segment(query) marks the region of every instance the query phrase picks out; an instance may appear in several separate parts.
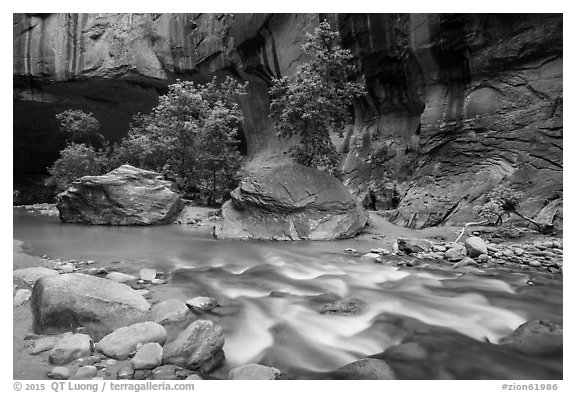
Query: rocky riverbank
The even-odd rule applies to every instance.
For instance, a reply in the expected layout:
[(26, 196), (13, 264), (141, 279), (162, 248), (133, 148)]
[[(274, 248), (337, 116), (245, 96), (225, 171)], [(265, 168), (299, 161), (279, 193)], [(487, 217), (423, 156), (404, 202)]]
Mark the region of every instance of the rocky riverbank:
[[(136, 272), (126, 269), (122, 262), (106, 263), (85, 259), (59, 259), (48, 256), (34, 257), (24, 253), (20, 242), (14, 241), (14, 325), (15, 371), (27, 364), (39, 376), (60, 379), (201, 379), (278, 379), (293, 378), (290, 372), (265, 362), (259, 365), (247, 363), (235, 368), (227, 366), (224, 345), (228, 334), (219, 325), (217, 316), (232, 312), (238, 305), (198, 293), (197, 297), (158, 299), (153, 294), (171, 286), (171, 272), (145, 267)], [(400, 269), (435, 269), (449, 273), (502, 277), (508, 274), (528, 273), (531, 278), (526, 285), (542, 285), (541, 278), (562, 280), (562, 238), (541, 236), (524, 229), (471, 228), (457, 245), (453, 242), (462, 228), (436, 228), (425, 231), (382, 230), (384, 224), (374, 215), (372, 224), (362, 236), (376, 238), (381, 247), (366, 250), (342, 249), (341, 254), (358, 259), (358, 264), (393, 266)], [(438, 355), (439, 349), (431, 343), (407, 337), (396, 347), (391, 347), (326, 374), (308, 374), (309, 378), (376, 379), (408, 378), (400, 365), (407, 360), (428, 361)], [(562, 358), (562, 325), (546, 320), (534, 320), (517, 327), (517, 331), (492, 344), (511, 356), (551, 356)], [(356, 297), (321, 296), (314, 300), (317, 313), (346, 319), (362, 315), (370, 305), (368, 300)], [(202, 209), (200, 221), (193, 220), (192, 225), (213, 223), (214, 211)], [(105, 294), (106, 302), (112, 302), (123, 310), (99, 306), (102, 296), (91, 293)], [(287, 296), (279, 292), (270, 296)], [(44, 206), (41, 211), (51, 211)], [(210, 229), (208, 225), (198, 228)]]

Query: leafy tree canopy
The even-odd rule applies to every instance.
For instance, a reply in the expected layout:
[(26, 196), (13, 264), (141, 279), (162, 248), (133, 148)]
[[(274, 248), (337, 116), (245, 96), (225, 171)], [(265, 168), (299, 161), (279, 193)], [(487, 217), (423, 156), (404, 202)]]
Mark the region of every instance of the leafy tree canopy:
[(127, 136), (116, 151), (116, 159), (120, 162), (126, 162), (139, 167), (160, 171), (174, 178), (184, 189), (203, 193), (208, 195), (209, 202), (213, 203), (237, 184), (236, 174), (241, 162), (241, 156), (237, 148), (238, 141), (237, 136), (243, 121), (243, 114), (238, 104), (238, 97), (245, 94), (245, 87), (229, 77), (222, 83), (217, 85), (215, 77), (211, 82), (203, 85), (188, 81), (178, 81), (170, 86), (167, 94), (160, 97), (158, 104), (150, 114), (136, 115)]
[(307, 41), (302, 47), (303, 51), (310, 56), (311, 60), (303, 65), (293, 78), (274, 79), (270, 89), (271, 103), (271, 118), (275, 124), (279, 136), (284, 137), (298, 136), (300, 140), (299, 144), (292, 148), (292, 153), (298, 163), (334, 173), (338, 160), (336, 149), (330, 138), (330, 133), (334, 132), (342, 138), (344, 127), (351, 122), (350, 110), (353, 100), (365, 93), (362, 85), (349, 79), (354, 73), (353, 55), (349, 50), (341, 48), (338, 42), (338, 32), (332, 31), (328, 22), (324, 21), (315, 29), (314, 34), (307, 34)]
[(84, 144), (87, 146), (99, 147), (103, 144), (105, 140), (104, 136), (100, 132), (100, 123), (94, 116), (92, 113), (87, 113), (81, 110), (67, 110), (56, 115), (60, 130), (65, 136), (68, 143)]

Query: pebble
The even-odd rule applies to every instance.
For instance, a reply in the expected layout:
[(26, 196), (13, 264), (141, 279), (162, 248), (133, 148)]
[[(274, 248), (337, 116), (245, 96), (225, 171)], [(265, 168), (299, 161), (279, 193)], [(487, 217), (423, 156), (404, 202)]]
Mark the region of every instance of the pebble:
[(456, 269), (467, 266), (476, 266), (477, 264), (477, 262), (473, 259), (469, 257), (465, 257), (460, 261), (454, 264), (452, 268)]
[(75, 375), (76, 378), (81, 379), (88, 379), (92, 378), (96, 376), (98, 371), (96, 367), (92, 365), (86, 365), (88, 366), (83, 366), (78, 369)]
[(156, 285), (158, 285), (167, 284), (167, 280), (163, 279), (153, 279), (152, 281), (151, 279), (151, 284)]
[(16, 293), (13, 300), (13, 306), (17, 307), (26, 303), (29, 301), (31, 295), (31, 291), (27, 289), (19, 289)]
[(387, 255), (391, 253), (386, 249), (382, 248), (375, 248), (377, 249), (373, 249), (369, 252), (371, 253), (383, 255)]
[(73, 273), (75, 269), (74, 265), (68, 263), (63, 265), (62, 265), (60, 269), (61, 273), (65, 274), (69, 273)]
[(355, 254), (359, 252), (358, 251), (352, 248), (347, 248), (343, 251), (347, 253), (351, 253)]
[(156, 271), (155, 269), (145, 268), (140, 270), (139, 275), (140, 279), (146, 281), (150, 281), (156, 278)]
[(102, 267), (98, 269), (97, 268), (96, 274), (99, 275), (106, 275), (108, 274), (108, 270), (106, 268)]
[(216, 299), (208, 297), (196, 297), (186, 301), (187, 306), (195, 311), (208, 311), (213, 309), (218, 306), (218, 302)]
[(70, 378), (70, 371), (68, 368), (64, 367), (54, 367), (53, 369), (48, 372), (48, 377), (52, 379), (61, 380), (66, 380)]
[(436, 252), (443, 252), (447, 251), (447, 248), (445, 246), (441, 245), (433, 245), (432, 248), (433, 251)]
[(135, 371), (133, 366), (132, 363), (128, 363), (120, 368), (117, 372), (117, 379), (122, 380), (126, 380), (133, 379)]
[(383, 261), (380, 255), (381, 254), (374, 253), (370, 252), (372, 253), (368, 253), (361, 256), (361, 259), (366, 260), (368, 260), (377, 263), (382, 263)]
[(482, 254), (478, 256), (478, 261), (482, 263), (485, 263), (490, 261), (490, 259), (489, 255), (485, 254)]
[(542, 266), (541, 262), (537, 261), (530, 261), (529, 264), (529, 266), (534, 267), (540, 267)]
[(525, 252), (525, 250), (521, 248), (516, 247), (513, 251), (514, 251), (515, 255), (520, 256), (522, 256)]

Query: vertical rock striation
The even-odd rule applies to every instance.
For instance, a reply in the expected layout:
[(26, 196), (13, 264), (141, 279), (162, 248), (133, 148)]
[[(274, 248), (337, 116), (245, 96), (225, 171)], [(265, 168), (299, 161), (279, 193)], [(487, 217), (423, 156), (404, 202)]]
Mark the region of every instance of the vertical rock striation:
[(358, 67), (357, 78), (366, 82), (369, 94), (357, 104), (355, 124), (348, 127), (344, 140), (334, 139), (340, 146), (346, 185), (370, 207), (387, 210), (390, 220), (414, 228), (470, 220), (472, 207), (485, 192), (503, 180), (526, 192), (525, 213), (533, 217), (551, 201), (557, 207), (562, 196), (563, 100), (562, 61), (563, 56), (562, 15), (529, 14), (155, 14), (14, 14), (14, 168), (17, 173), (41, 172), (52, 163), (63, 144), (53, 114), (72, 107), (93, 112), (100, 121), (105, 135), (114, 141), (126, 134), (131, 115), (151, 109), (168, 84), (177, 78), (205, 81), (214, 76), (230, 75), (249, 82), (248, 93), (241, 104), (246, 117), (243, 131), (247, 153), (252, 159), (248, 169), (285, 158), (284, 153), (293, 141), (279, 141), (269, 123), (267, 89), (273, 77), (292, 75), (306, 58), (300, 49), (306, 35), (324, 18), (340, 31), (343, 46), (353, 51)]

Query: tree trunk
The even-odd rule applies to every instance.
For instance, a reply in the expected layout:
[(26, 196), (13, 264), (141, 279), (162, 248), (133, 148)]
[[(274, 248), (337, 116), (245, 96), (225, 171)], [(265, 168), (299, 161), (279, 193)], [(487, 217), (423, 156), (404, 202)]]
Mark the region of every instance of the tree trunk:
[(547, 232), (553, 229), (553, 224), (552, 226), (547, 224), (540, 223), (528, 217), (527, 217), (515, 210), (512, 210), (513, 213), (525, 220), (537, 226), (539, 232)]

